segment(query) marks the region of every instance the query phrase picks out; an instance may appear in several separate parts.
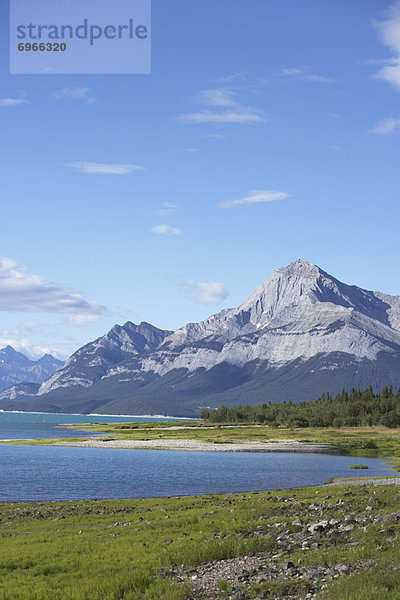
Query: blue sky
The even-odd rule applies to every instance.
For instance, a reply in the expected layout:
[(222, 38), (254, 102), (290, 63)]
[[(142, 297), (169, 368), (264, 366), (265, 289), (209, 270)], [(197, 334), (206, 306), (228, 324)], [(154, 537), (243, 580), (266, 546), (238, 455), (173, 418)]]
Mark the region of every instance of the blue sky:
[(1, 5), (0, 101), (1, 205), (0, 288), (0, 346), (8, 343), (35, 356), (49, 350), (64, 356), (108, 330), (116, 322), (145, 320), (159, 327), (173, 329), (204, 318), (224, 307), (239, 305), (273, 270), (302, 256), (343, 281), (392, 294), (400, 295), (398, 233), (399, 220), (400, 46), (400, 3), (368, 0), (152, 0), (152, 75), (9, 75), (8, 18), (6, 2)]

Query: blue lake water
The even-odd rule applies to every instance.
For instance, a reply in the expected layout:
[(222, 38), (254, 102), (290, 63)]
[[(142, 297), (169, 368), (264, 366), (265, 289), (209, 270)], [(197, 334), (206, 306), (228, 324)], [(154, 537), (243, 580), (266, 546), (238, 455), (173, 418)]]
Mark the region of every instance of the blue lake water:
[(5, 439), (30, 439), (64, 437), (87, 437), (89, 433), (58, 427), (61, 425), (85, 423), (96, 423), (129, 422), (160, 421), (160, 418), (142, 417), (126, 417), (98, 415), (76, 415), (66, 414), (44, 413), (6, 412), (0, 412), (0, 440)]
[[(241, 492), (321, 484), (331, 477), (348, 476), (360, 473), (348, 470), (349, 464), (367, 464), (370, 469), (361, 473), (373, 476), (389, 474), (387, 468), (379, 459), (357, 458), (316, 454), (270, 453), (202, 453), (177, 451), (133, 450), (0, 445), (0, 501), (68, 500), (166, 496), (224, 492)], [(44, 434), (40, 437), (52, 437), (51, 430), (64, 437), (65, 430), (55, 428), (55, 423), (80, 421), (79, 417), (68, 415), (51, 415), (48, 419), (36, 421), (37, 415), (24, 414), (24, 419), (15, 414), (13, 438), (39, 437), (36, 433), (36, 427)], [(8, 420), (7, 431), (11, 432), (10, 417), (3, 418), (6, 413), (0, 413), (0, 438), (5, 439), (5, 435), (1, 428), (1, 423)], [(24, 432), (35, 432), (24, 436), (19, 434), (23, 428), (17, 429), (24, 422)], [(94, 417), (80, 417), (90, 422)], [(134, 420), (131, 416), (124, 421)], [(106, 421), (102, 415), (100, 422)]]

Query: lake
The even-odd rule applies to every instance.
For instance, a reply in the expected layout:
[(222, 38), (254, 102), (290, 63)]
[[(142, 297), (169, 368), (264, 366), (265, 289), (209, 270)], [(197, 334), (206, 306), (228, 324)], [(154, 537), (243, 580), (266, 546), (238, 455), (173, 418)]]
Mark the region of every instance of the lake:
[[(317, 454), (272, 453), (241, 453), (164, 451), (61, 447), (0, 445), (0, 501), (33, 501), (152, 497), (264, 490), (320, 484), (332, 477), (359, 475), (360, 472), (349, 471), (348, 466), (354, 463), (368, 465), (369, 469), (361, 473), (372, 476), (389, 474), (387, 468), (379, 459), (359, 458)], [(66, 430), (55, 428), (59, 423), (149, 420), (144, 418), (95, 417), (64, 415), (34, 415), (26, 413), (0, 413), (0, 439), (36, 437), (65, 437)]]
[(94, 415), (80, 415), (45, 413), (7, 412), (0, 412), (0, 440), (5, 439), (29, 439), (65, 437), (87, 437), (88, 433), (58, 427), (61, 425), (86, 423), (137, 422), (171, 420), (167, 418), (137, 417)]

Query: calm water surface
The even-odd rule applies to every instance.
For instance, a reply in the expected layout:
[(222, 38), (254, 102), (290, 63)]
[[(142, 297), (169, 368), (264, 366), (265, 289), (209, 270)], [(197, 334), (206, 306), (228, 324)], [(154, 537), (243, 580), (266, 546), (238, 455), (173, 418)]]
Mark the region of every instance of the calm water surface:
[[(355, 475), (347, 467), (352, 464), (367, 464), (370, 470), (362, 472), (371, 476), (388, 474), (387, 467), (378, 459), (373, 459), (314, 454), (268, 453), (213, 453), (53, 447), (0, 445), (0, 501), (67, 500), (165, 496), (223, 492), (236, 492), (262, 490), (319, 484), (331, 477)], [(11, 420), (14, 424), (14, 436), (10, 418), (0, 413), (0, 438), (54, 437), (54, 431), (64, 438), (65, 430), (56, 429), (55, 424), (63, 422), (83, 422), (94, 421), (93, 417), (79, 417), (68, 415), (51, 415), (43, 421), (43, 415), (12, 415)], [(134, 420), (131, 416), (124, 421)], [(105, 420), (103, 415), (100, 422)]]
[(45, 413), (18, 413), (0, 412), (0, 439), (28, 439), (65, 437), (87, 437), (88, 433), (58, 427), (61, 425), (87, 423), (98, 423), (160, 421), (160, 418), (142, 417), (131, 417), (80, 415)]

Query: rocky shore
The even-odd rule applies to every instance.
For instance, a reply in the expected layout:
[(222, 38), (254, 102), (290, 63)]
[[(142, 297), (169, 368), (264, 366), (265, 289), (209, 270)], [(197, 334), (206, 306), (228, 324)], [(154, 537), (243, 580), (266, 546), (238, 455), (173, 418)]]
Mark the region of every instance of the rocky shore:
[[(352, 561), (344, 558), (358, 547), (357, 532), (378, 527), (381, 541), (396, 544), (399, 537), (400, 510), (386, 514), (378, 514), (377, 509), (381, 502), (371, 496), (371, 504), (361, 511), (357, 510), (352, 492), (344, 492), (343, 497), (332, 503), (330, 495), (310, 504), (302, 503), (295, 497), (277, 498), (283, 503), (278, 516), (269, 518), (267, 525), (259, 525), (254, 534), (271, 540), (271, 549), (269, 553), (255, 554), (202, 564), (191, 569), (180, 566), (161, 573), (179, 583), (187, 583), (191, 589), (190, 600), (206, 600), (214, 598), (225, 598), (231, 600), (300, 600), (315, 600), (332, 581), (376, 567), (378, 563), (374, 558)], [(340, 542), (344, 552), (341, 561), (308, 563), (307, 554), (319, 551), (326, 553), (335, 549)], [(299, 549), (304, 557), (288, 559), (291, 555), (298, 554)], [(343, 515), (339, 518), (329, 518), (331, 512)], [(392, 565), (397, 570), (399, 565)], [(243, 537), (250, 535), (244, 532)]]
[(52, 445), (56, 446), (87, 447), (91, 448), (146, 449), (184, 451), (207, 452), (284, 452), (307, 453), (334, 453), (336, 452), (332, 445), (328, 443), (322, 443), (302, 442), (294, 440), (277, 440), (268, 442), (250, 441), (237, 441), (230, 443), (216, 443), (187, 439), (163, 439), (141, 440), (99, 440), (94, 438), (89, 440), (75, 441), (56, 441)]

